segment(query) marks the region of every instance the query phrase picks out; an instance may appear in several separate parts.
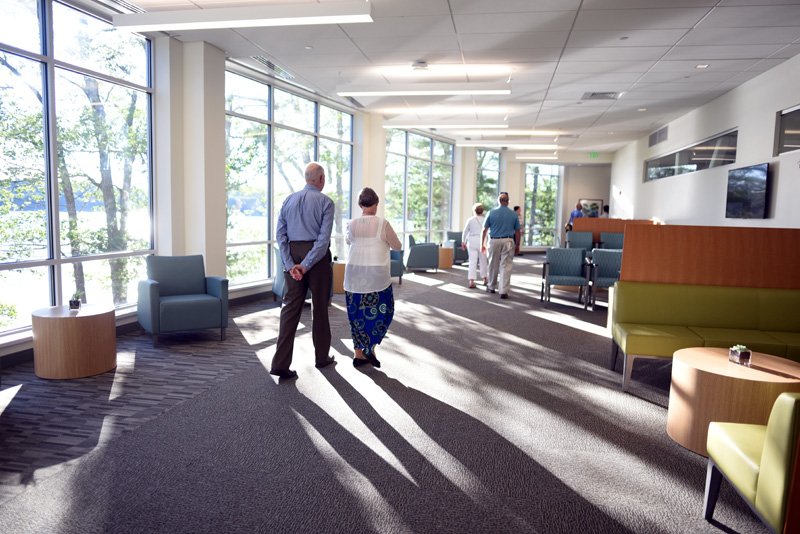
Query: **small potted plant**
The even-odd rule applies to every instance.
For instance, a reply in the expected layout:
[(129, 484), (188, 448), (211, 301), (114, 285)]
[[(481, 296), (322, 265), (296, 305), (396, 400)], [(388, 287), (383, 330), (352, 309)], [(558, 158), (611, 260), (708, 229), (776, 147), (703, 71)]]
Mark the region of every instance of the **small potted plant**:
[(73, 295), (69, 301), (69, 310), (79, 310), (81, 306), (81, 298), (84, 293), (80, 291), (76, 291)]
[(742, 365), (750, 366), (751, 352), (745, 345), (737, 344), (729, 349), (729, 361)]

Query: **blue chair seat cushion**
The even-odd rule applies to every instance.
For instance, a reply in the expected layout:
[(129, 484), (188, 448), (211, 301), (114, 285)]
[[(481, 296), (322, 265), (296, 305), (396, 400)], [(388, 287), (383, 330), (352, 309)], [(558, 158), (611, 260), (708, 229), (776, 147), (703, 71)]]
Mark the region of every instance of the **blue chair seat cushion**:
[(612, 286), (618, 281), (619, 277), (598, 277), (594, 285), (597, 287), (607, 288)]
[(222, 327), (221, 321), (222, 313), (222, 301), (218, 298), (205, 294), (190, 294), (161, 297), (160, 302), (161, 332), (165, 332)]
[(726, 476), (752, 504), (755, 504), (760, 467), (767, 429), (765, 425), (757, 425), (734, 423), (710, 422), (708, 431), (707, 446), (709, 457), (713, 457), (718, 467)]
[(548, 275), (548, 285), (582, 286), (587, 285), (587, 281), (585, 277), (574, 276)]

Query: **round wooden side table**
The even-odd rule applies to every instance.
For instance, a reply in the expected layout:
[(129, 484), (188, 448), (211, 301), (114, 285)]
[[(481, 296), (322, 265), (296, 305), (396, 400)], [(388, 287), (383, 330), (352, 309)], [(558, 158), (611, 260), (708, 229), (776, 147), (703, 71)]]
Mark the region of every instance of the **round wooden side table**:
[(70, 310), (68, 306), (60, 306), (44, 308), (32, 312), (32, 325), (35, 374), (39, 377), (49, 379), (66, 379), (79, 378), (103, 373), (116, 368), (116, 333), (114, 308), (109, 306), (91, 305), (84, 305), (78, 310)]
[(766, 425), (775, 400), (782, 392), (800, 392), (800, 363), (776, 356), (753, 352), (750, 367), (728, 361), (728, 349), (720, 348), (698, 347), (678, 350), (674, 353), (668, 410), (667, 433), (675, 441), (686, 448), (707, 457), (706, 446), (709, 422), (715, 421)]

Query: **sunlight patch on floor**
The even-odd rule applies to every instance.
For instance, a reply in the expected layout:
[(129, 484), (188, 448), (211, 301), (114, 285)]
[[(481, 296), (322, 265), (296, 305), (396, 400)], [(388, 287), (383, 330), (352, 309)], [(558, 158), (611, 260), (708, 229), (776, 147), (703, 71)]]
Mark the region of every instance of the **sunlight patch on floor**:
[(21, 383), (20, 385), (14, 386), (1, 391), (0, 392), (0, 415), (2, 414), (12, 401), (23, 385)]
[(251, 345), (257, 345), (277, 339), (278, 334), (281, 308), (277, 307), (264, 310), (234, 318), (233, 320), (247, 342)]
[(295, 411), (295, 415), (308, 436), (321, 455), (328, 463), (332, 471), (344, 489), (350, 492), (353, 497), (359, 501), (362, 515), (367, 521), (371, 522), (375, 531), (402, 532), (412, 533), (413, 531), (403, 520), (401, 516), (385, 499), (367, 477), (348, 463), (307, 419)]
[(111, 389), (109, 393), (109, 400), (113, 400), (122, 396), (127, 375), (132, 374), (135, 370), (135, 354), (132, 352), (127, 352), (119, 351), (117, 354), (117, 365), (114, 373), (114, 377)]
[(435, 273), (431, 272), (427, 272), (428, 276), (424, 276), (420, 274), (412, 273), (406, 274), (405, 278), (415, 283), (426, 286), (433, 287), (439, 286), (446, 283), (446, 281), (439, 279), (429, 277), (431, 276), (435, 276)]
[(601, 326), (578, 319), (569, 315), (549, 310), (529, 310), (523, 313), (528, 314), (537, 318), (549, 321), (565, 326), (593, 334), (610, 339), (612, 334), (605, 326)]

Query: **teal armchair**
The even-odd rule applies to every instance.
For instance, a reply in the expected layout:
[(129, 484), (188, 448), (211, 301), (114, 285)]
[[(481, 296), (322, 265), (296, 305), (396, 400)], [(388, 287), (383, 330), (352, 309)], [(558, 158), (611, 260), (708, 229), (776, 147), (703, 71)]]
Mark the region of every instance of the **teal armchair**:
[(408, 235), (409, 245), (406, 253), (405, 266), (407, 270), (415, 269), (424, 270), (431, 269), (438, 270), (439, 260), (439, 246), (435, 243), (416, 243), (412, 235)]
[(585, 257), (591, 257), (591, 252), (593, 248), (593, 233), (591, 232), (567, 231), (567, 248), (574, 249), (581, 249), (585, 252)]
[(797, 493), (800, 489), (800, 469), (797, 464), (798, 436), (800, 429), (800, 393), (782, 393), (774, 403), (767, 425), (761, 425), (714, 422), (710, 423), (707, 441), (708, 464), (704, 504), (704, 519), (711, 521), (715, 507), (722, 478), (727, 479), (752, 510), (773, 533), (797, 531), (798, 518), (792, 518), (793, 528), (786, 528), (788, 515), (792, 509), (797, 513), (797, 502), (790, 503), (790, 495), (794, 493), (794, 500), (800, 501)]
[(141, 280), (138, 285), (138, 299), (137, 314), (138, 322), (145, 331), (152, 333), (154, 347), (158, 347), (158, 335), (163, 333), (198, 329), (221, 328), (221, 339), (225, 341), (225, 334), (228, 321), (228, 280), (221, 277), (206, 277), (202, 255), (180, 256), (152, 256), (146, 256), (147, 280)]
[[(273, 248), (275, 255), (275, 266), (272, 290), (273, 298), (273, 302), (280, 298), (281, 302), (281, 307), (285, 291), (285, 278), (284, 274), (285, 270), (285, 266), (280, 253), (279, 247), (276, 243)], [(330, 305), (333, 295), (333, 286), (332, 284), (328, 304)], [(305, 299), (311, 299), (311, 290), (308, 289)]]
[(390, 250), (390, 276), (395, 278), (395, 276), (399, 277), (399, 284), (402, 284), (402, 277), (404, 273), (405, 269), (403, 262), (403, 251)]
[(624, 233), (610, 232), (600, 232), (600, 239), (603, 244), (603, 249), (623, 249), (624, 239)]
[(462, 249), (462, 232), (447, 231), (447, 237), (448, 241), (453, 241), (453, 264), (461, 264), (468, 261), (468, 251)]
[(622, 257), (622, 250), (608, 249), (594, 249), (592, 256), (592, 271), (591, 302), (593, 312), (595, 307), (597, 292), (597, 288), (607, 288), (612, 286), (619, 280)]
[[(566, 248), (552, 247), (546, 250), (546, 260), (543, 266), (542, 285), (540, 299), (550, 301), (550, 289), (552, 285), (579, 286), (578, 302), (583, 301), (585, 310), (588, 303), (589, 266), (585, 260), (585, 251), (581, 248)], [(584, 299), (584, 288), (586, 288), (586, 296)]]

